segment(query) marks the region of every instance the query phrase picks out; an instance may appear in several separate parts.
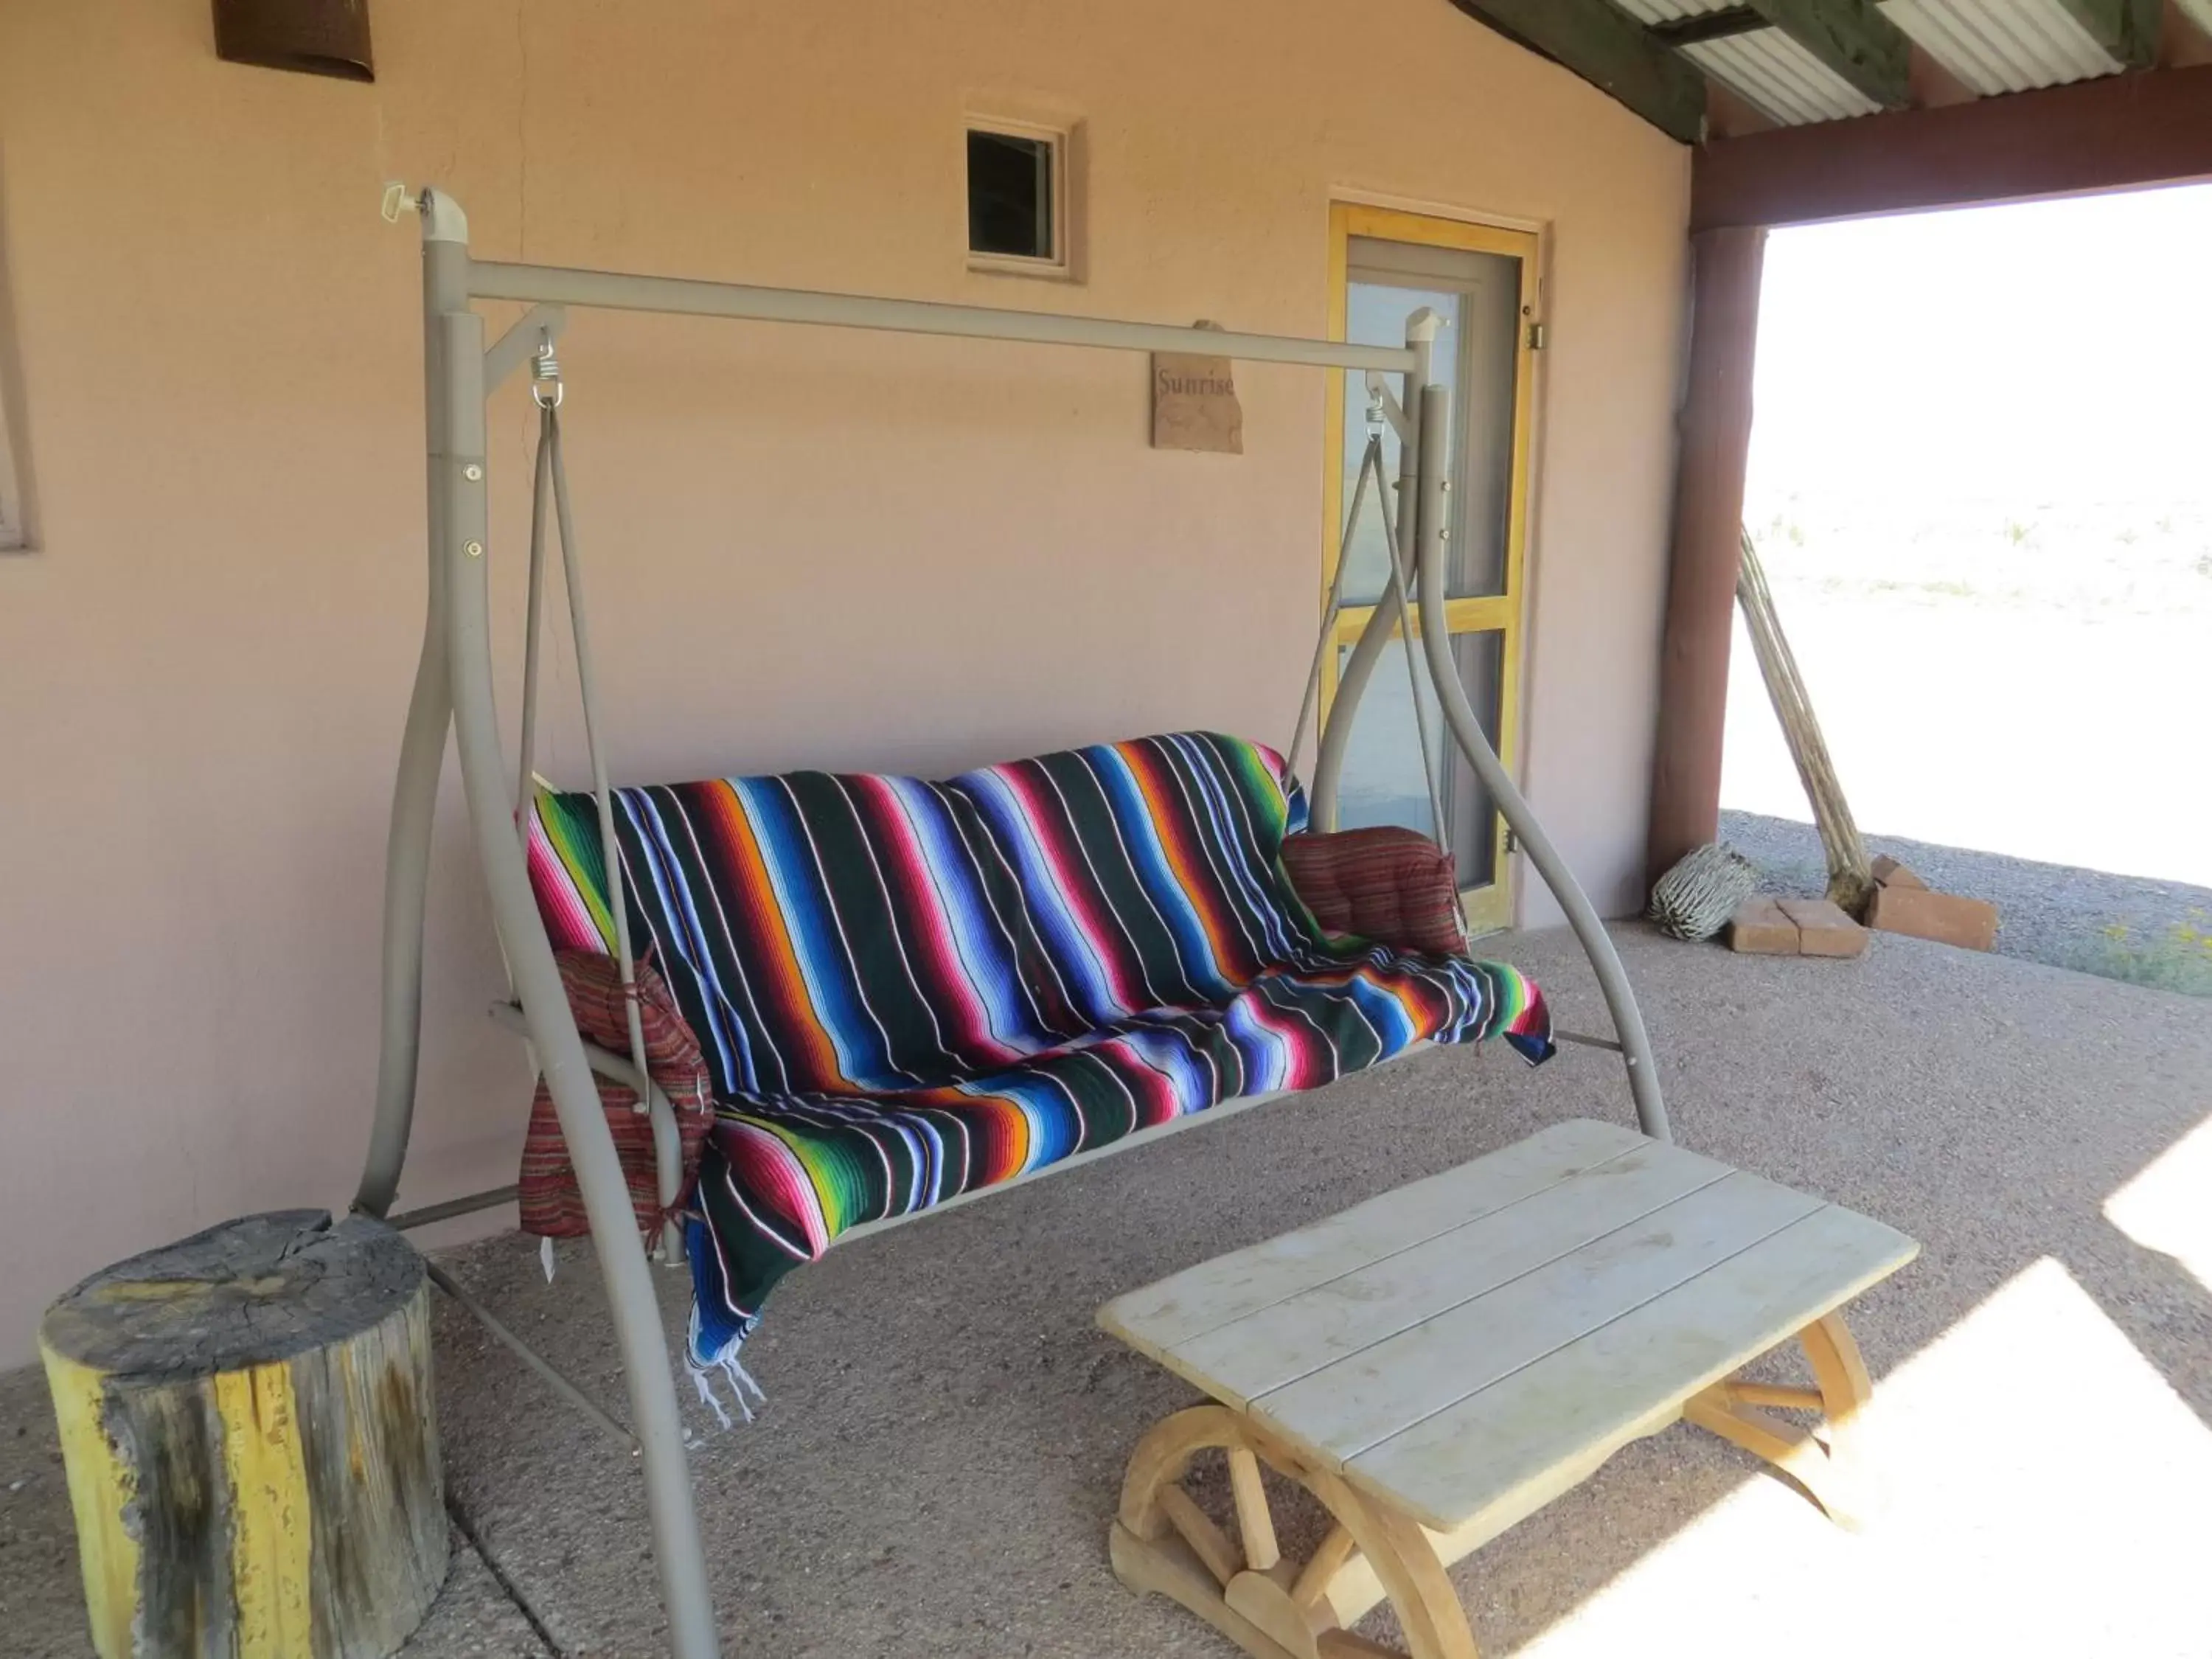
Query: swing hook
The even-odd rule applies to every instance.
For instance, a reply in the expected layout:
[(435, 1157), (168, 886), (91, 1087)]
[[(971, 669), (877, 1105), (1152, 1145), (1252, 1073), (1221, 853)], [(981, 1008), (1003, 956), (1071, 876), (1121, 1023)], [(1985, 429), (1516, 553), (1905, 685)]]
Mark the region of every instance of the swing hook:
[(565, 389), (551, 332), (549, 329), (544, 334), (541, 343), (532, 360), (532, 394), (534, 401), (543, 409), (558, 408), (564, 398)]

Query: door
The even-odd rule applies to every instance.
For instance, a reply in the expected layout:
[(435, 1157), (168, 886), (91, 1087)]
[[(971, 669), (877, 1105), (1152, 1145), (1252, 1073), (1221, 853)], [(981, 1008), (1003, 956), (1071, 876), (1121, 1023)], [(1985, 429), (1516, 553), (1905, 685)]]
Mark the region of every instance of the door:
[[(1433, 374), (1451, 390), (1451, 464), (1443, 625), (1470, 703), (1506, 766), (1514, 766), (1538, 253), (1534, 234), (1344, 203), (1332, 207), (1331, 256), (1334, 336), (1361, 343), (1401, 344), (1407, 315), (1425, 306), (1440, 318)], [(1355, 717), (1340, 785), (1338, 822), (1344, 829), (1389, 823), (1434, 833), (1401, 629), (1376, 667)], [(1450, 740), (1425, 676), (1418, 679), (1432, 757), (1440, 757), (1445, 821), (1471, 931), (1489, 932), (1509, 925), (1512, 913), (1506, 827), (1486, 792)], [(1361, 377), (1347, 375), (1328, 411), (1323, 603), (1335, 574), (1344, 513), (1370, 435)], [(1370, 497), (1348, 564), (1325, 690), (1333, 694), (1336, 673), (1386, 588), (1389, 567), (1380, 520)], [(1395, 501), (1399, 441), (1385, 427), (1382, 473)]]

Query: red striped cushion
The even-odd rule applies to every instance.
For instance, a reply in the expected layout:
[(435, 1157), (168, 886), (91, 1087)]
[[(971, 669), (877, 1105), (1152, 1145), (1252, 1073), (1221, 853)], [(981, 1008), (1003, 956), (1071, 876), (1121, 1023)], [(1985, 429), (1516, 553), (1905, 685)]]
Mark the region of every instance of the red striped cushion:
[(1322, 834), (1305, 833), (1285, 839), (1280, 854), (1284, 872), (1299, 896), (1327, 933), (1355, 935), (1396, 949), (1442, 957), (1463, 956), (1468, 943), (1454, 864), (1451, 856), (1419, 832), (1395, 826), (1376, 826)]
[[(636, 978), (648, 1072), (675, 1107), (683, 1150), (683, 1182), (678, 1202), (687, 1200), (713, 1115), (706, 1068), (699, 1044), (659, 975), (647, 963), (637, 967)], [(590, 1232), (575, 1173), (560, 1130), (550, 1091), (542, 1078), (538, 1082), (522, 1156), (518, 1195), (522, 1231), (540, 1236), (577, 1237)], [(631, 1053), (624, 1000), (616, 959), (591, 951), (556, 951), (572, 1014), (584, 1039), (624, 1058)], [(635, 1091), (605, 1079), (597, 1079), (599, 1097), (629, 1189), (639, 1228), (650, 1238), (665, 1218), (659, 1200), (650, 1118), (636, 1110)]]

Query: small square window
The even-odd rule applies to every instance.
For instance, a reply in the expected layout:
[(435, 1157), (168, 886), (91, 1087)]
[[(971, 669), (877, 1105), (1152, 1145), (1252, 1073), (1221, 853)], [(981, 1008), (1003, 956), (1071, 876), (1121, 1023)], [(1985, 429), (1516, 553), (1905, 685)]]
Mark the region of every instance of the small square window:
[(1024, 270), (1054, 275), (1066, 270), (1065, 135), (1049, 130), (1009, 125), (970, 124), (966, 133), (968, 245), (970, 266), (985, 269)]

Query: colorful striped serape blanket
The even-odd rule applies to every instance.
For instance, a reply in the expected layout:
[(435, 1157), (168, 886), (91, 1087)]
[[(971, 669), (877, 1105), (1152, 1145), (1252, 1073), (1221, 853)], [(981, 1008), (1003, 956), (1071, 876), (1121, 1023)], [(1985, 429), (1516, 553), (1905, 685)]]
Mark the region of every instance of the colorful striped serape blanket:
[[(1284, 877), (1280, 848), (1305, 822), (1304, 798), (1273, 750), (1215, 733), (1182, 733), (1085, 748), (979, 769), (945, 781), (813, 772), (620, 789), (614, 802), (634, 945), (663, 974), (703, 1050), (718, 1104), (687, 1226), (696, 1294), (690, 1339), (692, 1364), (731, 1370), (772, 1285), (855, 1224), (920, 1210), (1238, 1096), (1316, 1086), (1392, 1056), (1421, 1039), (1463, 1043), (1500, 1034), (1533, 1064), (1551, 1053), (1548, 1018), (1537, 987), (1504, 964), (1417, 956), (1324, 934)], [(531, 877), (554, 946), (610, 952), (613, 936), (595, 807), (590, 793), (540, 793), (528, 836)]]

